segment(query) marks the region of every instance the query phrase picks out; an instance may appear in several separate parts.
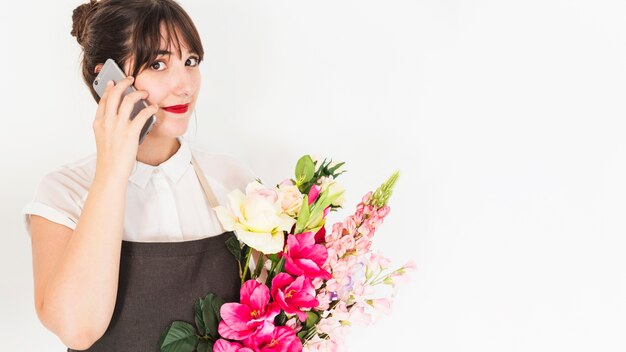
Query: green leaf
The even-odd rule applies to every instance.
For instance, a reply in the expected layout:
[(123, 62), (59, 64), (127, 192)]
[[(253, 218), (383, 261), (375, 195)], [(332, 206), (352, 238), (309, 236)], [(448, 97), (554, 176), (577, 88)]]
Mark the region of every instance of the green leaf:
[(303, 155), (298, 161), (296, 165), (295, 176), (297, 184), (298, 185), (308, 182), (314, 176), (315, 170), (315, 163), (309, 155)]
[(194, 308), (195, 314), (195, 321), (197, 329), (200, 333), (202, 336), (207, 335), (206, 328), (203, 317), (202, 300), (203, 299), (198, 298), (195, 302)]
[(197, 345), (196, 348), (196, 352), (207, 352), (208, 350), (208, 341), (204, 340), (200, 340)]
[(298, 216), (295, 233), (297, 234), (300, 233), (305, 226), (309, 218), (310, 212), (310, 211), (308, 203), (308, 197), (309, 196), (305, 195)]
[(204, 322), (206, 326), (206, 335), (208, 335), (212, 338), (215, 339), (219, 338), (218, 327), (221, 320), (220, 309), (224, 302), (220, 297), (211, 292), (210, 291), (202, 301), (202, 317)]
[(320, 315), (319, 315), (316, 313), (311, 311), (307, 311), (306, 314), (307, 314), (307, 318), (305, 322), (305, 328), (308, 329), (316, 325), (320, 320)]
[(266, 260), (265, 256), (262, 253), (259, 255), (258, 262), (254, 264), (256, 265), (253, 277), (254, 279), (258, 278), (262, 271), (265, 264)]
[(198, 342), (198, 338), (192, 325), (188, 323), (180, 321), (175, 321), (170, 324), (162, 334), (159, 340), (158, 345), (161, 352), (190, 352), (194, 350)]
[(237, 261), (241, 261), (241, 250), (240, 243), (236, 236), (230, 236), (225, 242), (227, 248), (231, 254), (233, 254)]
[(327, 204), (327, 206), (331, 204), (342, 195), (343, 195), (344, 192), (345, 194), (345, 190), (342, 190), (342, 191), (335, 193), (326, 200)]
[(284, 310), (281, 309), (281, 312), (275, 317), (275, 321), (274, 322), (276, 326), (284, 326), (287, 320), (287, 317), (284, 311)]
[(311, 226), (320, 222), (322, 218), (324, 210), (333, 202), (341, 196), (345, 191), (345, 189), (332, 195), (328, 197), (326, 196), (327, 190), (325, 190), (322, 194), (318, 204), (316, 201), (314, 210), (311, 213), (308, 220), (303, 227), (303, 229), (307, 229)]
[(213, 350), (213, 345), (214, 345), (212, 341), (202, 340), (200, 340), (196, 348), (196, 351), (199, 352), (212, 352)]
[(337, 164), (332, 167), (333, 168), (328, 169), (329, 174), (333, 175), (335, 171), (343, 165), (345, 164), (345, 162), (341, 162)]
[(304, 328), (301, 330), (296, 334), (299, 339), (304, 343), (305, 341), (310, 339), (314, 337), (317, 332), (318, 331), (314, 328)]

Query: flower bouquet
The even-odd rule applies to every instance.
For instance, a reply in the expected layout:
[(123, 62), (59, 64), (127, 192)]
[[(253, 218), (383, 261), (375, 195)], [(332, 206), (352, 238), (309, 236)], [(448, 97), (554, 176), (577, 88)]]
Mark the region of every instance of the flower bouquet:
[(393, 187), (399, 176), (398, 170), (375, 191), (364, 195), (354, 214), (333, 225), (327, 234), (325, 225), (328, 213), (342, 207), (344, 189), (335, 180), (343, 171), (338, 171), (344, 163), (334, 164), (305, 155), (297, 162), (294, 179), (286, 179), (275, 187), (266, 186), (258, 179), (246, 185), (246, 195), (236, 189), (228, 195), (229, 207), (219, 206), (214, 208), (225, 230), (234, 232), (236, 236), (227, 240), (226, 245), (238, 261), (241, 280), (240, 301), (228, 304), (211, 292), (195, 301), (196, 329), (190, 323), (175, 321), (164, 330), (159, 341), (159, 349), (164, 352), (253, 352), (340, 351), (346, 349), (343, 342), (346, 331), (353, 323), (370, 324), (381, 312), (388, 313), (399, 282), (404, 279), (407, 270), (415, 268), (412, 261), (396, 269), (390, 269), (390, 261), (381, 254), (372, 252), (372, 237), (391, 209), (387, 204)]

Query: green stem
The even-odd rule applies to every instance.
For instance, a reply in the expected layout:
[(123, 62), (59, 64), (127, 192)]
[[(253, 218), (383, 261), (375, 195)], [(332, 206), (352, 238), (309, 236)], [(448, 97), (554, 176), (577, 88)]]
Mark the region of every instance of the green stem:
[(376, 276), (375, 280), (372, 280), (370, 284), (370, 286), (373, 286), (385, 282), (383, 281), (392, 275), (400, 271), (403, 268), (399, 268), (390, 272), (389, 272), (382, 277), (378, 278), (378, 276), (384, 272), (382, 270), (379, 274), (379, 275)]
[(242, 286), (244, 282), (246, 277), (250, 259), (252, 248), (249, 248), (247, 253), (246, 256), (246, 262), (244, 267), (243, 274), (241, 277), (241, 284)]
[(379, 271), (377, 274), (364, 282), (366, 284), (373, 285), (379, 278), (382, 273), (382, 271)]

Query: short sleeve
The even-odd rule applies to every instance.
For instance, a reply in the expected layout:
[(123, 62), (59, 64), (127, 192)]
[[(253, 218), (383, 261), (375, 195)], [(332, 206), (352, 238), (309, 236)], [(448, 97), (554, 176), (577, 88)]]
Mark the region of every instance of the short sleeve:
[(50, 173), (44, 176), (39, 183), (36, 189), (33, 200), (25, 205), (22, 210), (24, 224), (29, 236), (31, 235), (30, 228), (30, 215), (33, 214), (41, 216), (51, 221), (68, 227), (74, 230), (78, 221), (84, 202), (85, 194), (83, 185), (66, 170), (58, 170)]

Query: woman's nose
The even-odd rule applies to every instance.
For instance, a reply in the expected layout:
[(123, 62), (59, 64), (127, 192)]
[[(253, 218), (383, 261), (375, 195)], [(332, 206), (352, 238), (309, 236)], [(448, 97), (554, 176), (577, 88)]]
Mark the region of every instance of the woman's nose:
[(193, 95), (196, 88), (194, 82), (193, 74), (185, 65), (183, 67), (173, 71), (173, 74), (170, 81), (172, 84), (172, 88), (173, 94), (181, 96), (185, 95), (189, 96)]

